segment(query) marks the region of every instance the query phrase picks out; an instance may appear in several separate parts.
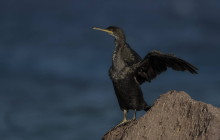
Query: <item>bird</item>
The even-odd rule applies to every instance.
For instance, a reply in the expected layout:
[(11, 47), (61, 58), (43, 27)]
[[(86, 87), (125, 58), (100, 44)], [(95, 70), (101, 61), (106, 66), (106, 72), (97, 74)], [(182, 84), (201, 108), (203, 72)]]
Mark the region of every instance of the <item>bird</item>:
[(105, 32), (114, 37), (115, 48), (113, 52), (112, 59), (112, 64), (109, 69), (109, 75), (112, 81), (114, 89), (120, 108), (123, 113), (123, 120), (118, 124), (120, 125), (126, 122), (131, 121), (127, 119), (127, 112), (130, 110), (134, 110), (134, 116), (132, 120), (136, 120), (136, 111), (140, 111), (143, 110), (147, 111), (151, 108), (144, 99), (143, 94), (141, 89), (141, 85), (145, 82), (150, 82), (160, 74), (170, 68), (174, 70), (181, 71), (187, 71), (193, 74), (197, 74), (197, 68), (188, 62), (184, 60), (179, 58), (172, 54), (163, 53), (157, 50), (153, 50), (148, 53), (143, 59), (138, 55), (138, 53), (133, 50), (126, 41), (126, 37), (124, 32), (121, 28), (114, 26), (108, 26), (110, 27), (104, 28), (93, 27), (93, 29)]

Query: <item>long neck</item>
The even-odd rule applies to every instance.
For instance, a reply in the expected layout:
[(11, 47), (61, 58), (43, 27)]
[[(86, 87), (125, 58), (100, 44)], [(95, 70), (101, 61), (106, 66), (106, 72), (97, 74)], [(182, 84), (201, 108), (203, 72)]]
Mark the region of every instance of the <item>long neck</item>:
[(124, 36), (120, 37), (115, 37), (115, 46), (116, 48), (114, 49), (118, 50), (120, 48), (125, 46), (126, 42), (126, 40)]
[(126, 43), (125, 39), (121, 39), (117, 38), (115, 40), (115, 49), (113, 53), (112, 60), (112, 64), (114, 69), (118, 71), (120, 71), (123, 67), (124, 69), (125, 64), (122, 56), (122, 51), (125, 46), (126, 48)]

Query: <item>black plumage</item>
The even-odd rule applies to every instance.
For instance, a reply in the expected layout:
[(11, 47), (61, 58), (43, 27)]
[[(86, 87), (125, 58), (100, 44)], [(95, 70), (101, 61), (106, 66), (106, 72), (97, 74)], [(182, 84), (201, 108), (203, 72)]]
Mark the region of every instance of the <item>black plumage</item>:
[(167, 70), (167, 68), (171, 68), (178, 71), (187, 71), (193, 74), (197, 74), (197, 68), (189, 63), (173, 55), (169, 54), (165, 54), (158, 51), (152, 51), (147, 54), (143, 59), (126, 43), (126, 39), (123, 30), (119, 28), (114, 26), (109, 27), (104, 29), (94, 27), (93, 29), (103, 31), (108, 33), (113, 36), (114, 36), (115, 40), (115, 49), (113, 53), (112, 61), (112, 65), (109, 70), (109, 75), (113, 83), (114, 88), (120, 107), (124, 114), (124, 118), (122, 122), (123, 123), (127, 121), (126, 115), (128, 110), (135, 110), (134, 119), (136, 118), (136, 111), (143, 110), (147, 111), (150, 108), (144, 100), (142, 92), (140, 85), (146, 81), (149, 82), (161, 73)]

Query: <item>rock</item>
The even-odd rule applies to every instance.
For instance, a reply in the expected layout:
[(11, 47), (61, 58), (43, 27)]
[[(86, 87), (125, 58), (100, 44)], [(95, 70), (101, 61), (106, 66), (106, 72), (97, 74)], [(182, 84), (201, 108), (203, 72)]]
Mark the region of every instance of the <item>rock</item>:
[(193, 100), (189, 95), (184, 92), (171, 91), (167, 93), (162, 95), (161, 95), (159, 99), (155, 102), (152, 108), (143, 116), (140, 119), (126, 123), (115, 128), (114, 128), (105, 134), (102, 139), (105, 140), (220, 140), (220, 108), (215, 107), (209, 104), (198, 101)]

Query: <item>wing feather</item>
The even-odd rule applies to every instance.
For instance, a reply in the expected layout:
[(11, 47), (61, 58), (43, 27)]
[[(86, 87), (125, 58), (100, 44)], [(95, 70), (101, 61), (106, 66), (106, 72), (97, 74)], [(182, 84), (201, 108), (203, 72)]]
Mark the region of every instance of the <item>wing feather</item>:
[(197, 74), (197, 70), (199, 70), (194, 66), (186, 61), (179, 58), (171, 54), (165, 54), (158, 51), (153, 51), (149, 53), (148, 53), (142, 61), (137, 64), (135, 68), (137, 73), (137, 79), (141, 85), (144, 81), (146, 81), (150, 82), (153, 79), (158, 75), (163, 72), (167, 70), (167, 68), (171, 68), (178, 71), (187, 71), (193, 74)]

